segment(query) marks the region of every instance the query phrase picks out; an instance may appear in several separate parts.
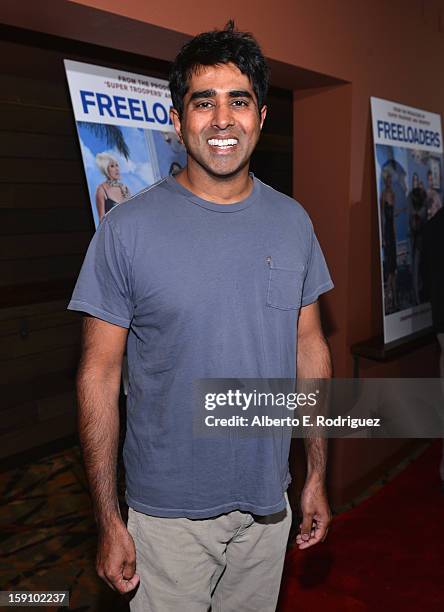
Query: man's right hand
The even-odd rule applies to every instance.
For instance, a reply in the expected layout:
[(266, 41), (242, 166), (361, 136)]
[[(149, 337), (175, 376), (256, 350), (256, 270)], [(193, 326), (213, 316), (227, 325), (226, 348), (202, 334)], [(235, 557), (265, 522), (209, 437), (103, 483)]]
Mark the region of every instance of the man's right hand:
[(104, 528), (99, 529), (99, 535), (96, 562), (96, 570), (99, 576), (112, 588), (123, 594), (132, 591), (138, 584), (140, 580), (139, 576), (135, 573), (136, 567), (136, 552), (134, 542), (124, 523), (121, 520)]

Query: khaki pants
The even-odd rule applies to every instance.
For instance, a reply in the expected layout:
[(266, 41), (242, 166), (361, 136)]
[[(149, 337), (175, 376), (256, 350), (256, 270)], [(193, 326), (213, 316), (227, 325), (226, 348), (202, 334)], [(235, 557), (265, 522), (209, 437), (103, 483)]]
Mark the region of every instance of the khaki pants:
[(129, 509), (128, 529), (134, 540), (136, 548), (136, 571), (140, 577), (140, 584), (130, 604), (131, 612), (232, 612), (274, 612), (276, 607), (287, 542), (291, 521), (291, 510), (287, 499), (287, 508), (277, 514), (261, 517), (237, 510), (211, 519), (160, 518), (151, 516)]

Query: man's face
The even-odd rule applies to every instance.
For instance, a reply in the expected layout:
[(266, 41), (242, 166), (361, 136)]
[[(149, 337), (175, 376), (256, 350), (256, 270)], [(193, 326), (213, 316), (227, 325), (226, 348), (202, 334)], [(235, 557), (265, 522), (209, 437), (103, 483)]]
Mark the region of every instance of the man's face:
[(189, 88), (184, 98), (184, 109), (181, 119), (174, 110), (172, 116), (175, 128), (187, 149), (189, 166), (193, 165), (214, 177), (225, 178), (235, 175), (247, 166), (252, 153), (257, 143), (266, 113), (265, 105), (259, 112), (256, 97), (248, 77), (242, 73), (233, 63), (217, 66), (201, 67), (199, 71), (193, 74), (189, 83)]
[(433, 187), (433, 176), (430, 172), (427, 176), (428, 181), (428, 185), (431, 190)]

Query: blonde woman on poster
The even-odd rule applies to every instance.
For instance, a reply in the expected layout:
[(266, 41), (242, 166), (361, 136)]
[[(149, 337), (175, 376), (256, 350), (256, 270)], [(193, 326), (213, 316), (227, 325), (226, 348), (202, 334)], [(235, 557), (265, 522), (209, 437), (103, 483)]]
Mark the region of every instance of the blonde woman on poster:
[(98, 185), (96, 192), (96, 205), (100, 222), (105, 214), (114, 207), (130, 197), (130, 189), (121, 181), (119, 161), (109, 153), (104, 152), (96, 155), (96, 163), (106, 180)]

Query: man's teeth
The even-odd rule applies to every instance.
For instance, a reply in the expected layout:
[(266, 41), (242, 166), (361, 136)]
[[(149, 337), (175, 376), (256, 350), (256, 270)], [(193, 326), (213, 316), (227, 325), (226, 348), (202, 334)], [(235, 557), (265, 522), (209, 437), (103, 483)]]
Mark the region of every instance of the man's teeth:
[(237, 145), (238, 141), (237, 139), (208, 139), (208, 144), (212, 146), (216, 146), (221, 147)]

